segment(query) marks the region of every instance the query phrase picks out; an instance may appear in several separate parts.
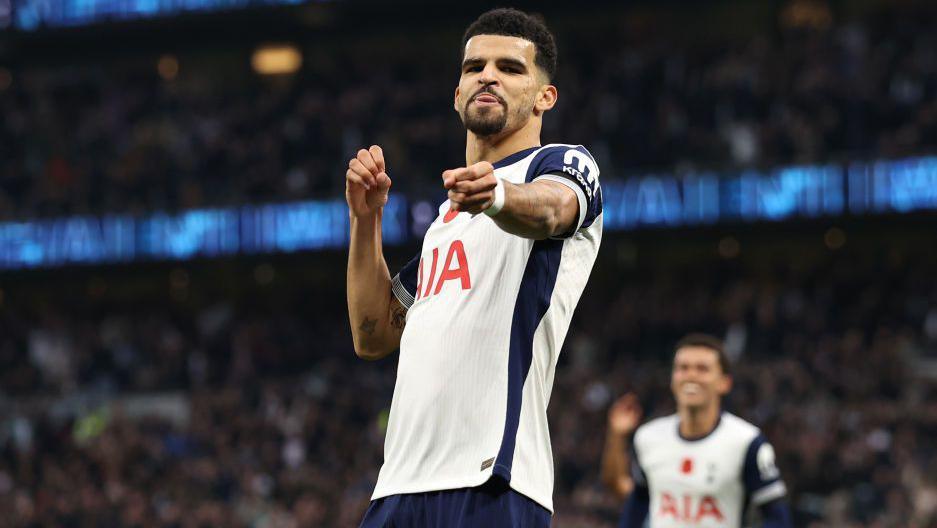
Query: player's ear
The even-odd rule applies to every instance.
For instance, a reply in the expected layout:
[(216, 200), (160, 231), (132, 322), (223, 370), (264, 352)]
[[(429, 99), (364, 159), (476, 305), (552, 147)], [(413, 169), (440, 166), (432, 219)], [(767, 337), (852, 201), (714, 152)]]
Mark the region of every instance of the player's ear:
[(556, 87), (550, 84), (543, 84), (540, 88), (535, 104), (535, 108), (538, 114), (541, 114), (553, 108), (557, 102), (558, 94)]
[(733, 384), (733, 380), (730, 374), (723, 374), (720, 381), (719, 386), (719, 392), (723, 395), (728, 394), (731, 390)]
[(458, 102), (460, 94), (460, 87), (457, 85), (455, 89), (454, 100), (453, 107), (456, 112), (459, 112), (459, 107)]

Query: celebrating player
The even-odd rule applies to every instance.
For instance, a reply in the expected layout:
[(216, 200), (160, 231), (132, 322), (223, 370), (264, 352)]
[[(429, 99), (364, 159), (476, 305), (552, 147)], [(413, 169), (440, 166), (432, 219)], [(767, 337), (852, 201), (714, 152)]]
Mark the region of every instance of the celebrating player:
[[(609, 426), (602, 464), (603, 480), (612, 491), (623, 498), (629, 496), (620, 524), (620, 528), (641, 528), (650, 514), (650, 528), (691, 527), (741, 527), (749, 503), (760, 507), (764, 528), (787, 528), (791, 526), (790, 512), (782, 499), (787, 492), (775, 463), (774, 451), (756, 427), (721, 409), (721, 401), (731, 388), (729, 365), (720, 340), (711, 336), (693, 333), (679, 341), (675, 348), (671, 386), (677, 405), (677, 414), (656, 419), (638, 428), (641, 412), (635, 395), (627, 394), (614, 403), (609, 413)], [(632, 454), (628, 456), (627, 438), (636, 429)]]
[(584, 147), (572, 145), (540, 145), (542, 118), (557, 102), (557, 89), (551, 83), (557, 67), (554, 38), (541, 22), (519, 11), (499, 8), (481, 15), (464, 33), (461, 72), (453, 103), (467, 131), (465, 166), (444, 171), (440, 183), (449, 193), (424, 238), (422, 251), (392, 279), (382, 255), (381, 217), (391, 184), (389, 163), (378, 146), (360, 150), (346, 172), (346, 197), (350, 211), (351, 235), (347, 281), (348, 304), (356, 354), (365, 359), (379, 359), (400, 348), (397, 377), (386, 434), (383, 465), (362, 526), (471, 527), (547, 527), (551, 523), (553, 467), (546, 411), (558, 356), (573, 312), (592, 269), (601, 239), (602, 203), (596, 163)]

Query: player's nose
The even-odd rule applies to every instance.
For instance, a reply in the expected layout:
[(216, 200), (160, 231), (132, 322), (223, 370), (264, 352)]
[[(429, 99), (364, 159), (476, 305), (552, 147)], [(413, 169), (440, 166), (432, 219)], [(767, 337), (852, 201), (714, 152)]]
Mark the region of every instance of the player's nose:
[(481, 72), (478, 79), (480, 84), (484, 85), (495, 84), (498, 82), (497, 69), (492, 63), (488, 63), (485, 67)]

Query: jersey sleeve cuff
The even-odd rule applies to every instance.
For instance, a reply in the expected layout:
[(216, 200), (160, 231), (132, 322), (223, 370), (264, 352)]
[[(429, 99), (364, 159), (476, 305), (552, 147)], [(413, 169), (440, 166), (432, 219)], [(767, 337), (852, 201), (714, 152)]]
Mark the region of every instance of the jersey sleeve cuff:
[(399, 273), (392, 278), (392, 292), (401, 304), (408, 310), (410, 309), (414, 302), (414, 295), (409, 292), (403, 284), (400, 278), (400, 274)]
[(634, 485), (637, 487), (647, 488), (647, 483), (644, 476), (641, 472), (633, 472), (631, 476)]
[(752, 493), (751, 498), (751, 502), (757, 506), (762, 505), (781, 498), (786, 495), (786, 487), (783, 481), (778, 480)]
[(583, 191), (577, 184), (565, 177), (554, 174), (544, 174), (535, 178), (533, 181), (544, 180), (553, 181), (561, 184), (573, 190), (577, 195), (579, 207), (579, 214), (576, 226), (563, 236), (555, 237), (550, 238), (566, 238), (579, 230), (585, 219), (587, 208), (587, 202), (586, 197)]

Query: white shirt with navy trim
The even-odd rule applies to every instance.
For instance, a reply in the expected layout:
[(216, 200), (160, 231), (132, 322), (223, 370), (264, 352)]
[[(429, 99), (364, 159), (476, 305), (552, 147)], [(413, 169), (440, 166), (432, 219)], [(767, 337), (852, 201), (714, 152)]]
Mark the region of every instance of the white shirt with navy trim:
[(439, 216), (427, 230), (421, 252), (393, 278), (393, 293), (408, 310), (406, 326), (401, 339), (398, 370), (385, 441), (384, 461), (372, 499), (395, 494), (423, 492), (479, 486), (496, 474), (510, 482), (510, 487), (552, 511), (553, 458), (546, 415), (557, 361), (573, 313), (593, 267), (602, 235), (602, 205), (598, 166), (583, 146), (554, 144), (520, 151), (494, 164), (496, 176), (510, 183), (521, 184), (544, 179), (564, 184), (575, 192), (580, 203), (576, 226), (561, 237), (537, 241), (506, 233), (485, 214), (452, 213), (447, 200), (439, 207)]
[(740, 528), (749, 504), (758, 506), (782, 498), (787, 492), (776, 465), (774, 450), (757, 427), (730, 413), (723, 412), (715, 429), (707, 436), (697, 439), (683, 439), (679, 432), (679, 416), (673, 415), (655, 419), (638, 428), (635, 434), (632, 473), (636, 486), (646, 487), (650, 497), (649, 528)]

